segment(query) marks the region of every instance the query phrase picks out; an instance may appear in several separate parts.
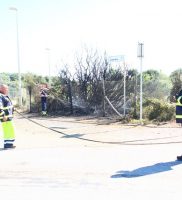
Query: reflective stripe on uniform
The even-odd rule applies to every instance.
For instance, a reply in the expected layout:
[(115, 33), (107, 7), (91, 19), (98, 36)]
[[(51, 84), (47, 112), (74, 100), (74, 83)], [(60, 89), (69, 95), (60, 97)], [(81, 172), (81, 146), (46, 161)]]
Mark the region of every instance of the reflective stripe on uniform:
[(4, 140), (4, 144), (13, 144), (15, 140), (16, 139), (7, 139), (9, 140)]
[(180, 100), (182, 97), (181, 95), (180, 97), (178, 97), (176, 104), (176, 105), (181, 106), (182, 106), (181, 102), (180, 104)]
[(4, 114), (4, 112), (2, 112), (1, 111), (0, 116), (3, 116)]
[(6, 117), (10, 118), (14, 116), (12, 115), (6, 115)]
[(7, 110), (11, 108), (13, 108), (12, 104), (11, 106), (3, 107), (3, 110)]
[[(9, 118), (13, 117), (13, 115), (5, 115), (5, 117)], [(3, 119), (4, 118), (4, 114), (2, 115), (0, 115), (0, 119)]]

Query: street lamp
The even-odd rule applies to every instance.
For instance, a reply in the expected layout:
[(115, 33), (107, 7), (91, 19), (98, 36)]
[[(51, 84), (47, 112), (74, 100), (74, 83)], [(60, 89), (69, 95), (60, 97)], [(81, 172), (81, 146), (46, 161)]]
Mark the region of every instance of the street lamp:
[(142, 87), (143, 83), (141, 82), (143, 82), (142, 77), (142, 63), (144, 55), (144, 51), (143, 47), (144, 49), (144, 44), (142, 43), (138, 43), (138, 55), (137, 55), (139, 59), (140, 57), (140, 121), (142, 124), (142, 111), (143, 113), (142, 108), (143, 101), (142, 103), (143, 99), (142, 101), (143, 96), (142, 92), (143, 93), (142, 89), (143, 85)]
[(49, 77), (49, 87), (51, 84), (51, 74), (50, 70), (51, 72), (50, 67), (50, 48), (47, 48), (45, 49), (47, 52), (48, 66), (48, 70), (49, 74), (48, 73)]
[(15, 11), (16, 17), (16, 23), (17, 39), (17, 58), (18, 72), (19, 88), (19, 105), (21, 108), (22, 104), (22, 97), (21, 84), (21, 80), (20, 65), (20, 60), (19, 45), (19, 41), (18, 26), (18, 9), (15, 7), (10, 7), (9, 10)]

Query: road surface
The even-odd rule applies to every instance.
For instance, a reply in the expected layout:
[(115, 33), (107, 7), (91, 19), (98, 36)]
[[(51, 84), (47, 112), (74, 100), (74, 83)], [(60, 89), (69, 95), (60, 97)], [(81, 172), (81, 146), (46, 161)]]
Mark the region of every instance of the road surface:
[[(181, 194), (182, 162), (176, 161), (176, 156), (182, 154), (182, 129), (174, 123), (161, 126), (143, 126), (123, 125), (120, 123), (112, 123), (108, 120), (102, 120), (92, 119), (86, 120), (81, 118), (59, 117), (55, 118), (51, 117), (44, 118), (26, 115), (27, 119), (16, 114), (14, 122), (16, 129), (16, 144), (17, 148), (12, 150), (5, 150), (1, 149), (0, 154), (1, 159), (0, 170), (0, 193), (1, 199), (11, 200), (38, 200), (42, 199), (47, 200), (51, 199), (58, 200), (129, 200), (139, 199), (142, 200), (150, 200), (162, 198), (166, 200), (179, 199)], [(55, 129), (57, 132), (50, 130)]]

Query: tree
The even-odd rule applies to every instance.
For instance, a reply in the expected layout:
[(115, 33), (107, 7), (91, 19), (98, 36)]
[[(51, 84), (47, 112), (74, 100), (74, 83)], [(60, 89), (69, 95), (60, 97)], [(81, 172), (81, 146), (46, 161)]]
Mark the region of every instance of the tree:
[(170, 93), (170, 100), (171, 102), (175, 102), (176, 100), (175, 98), (176, 96), (182, 88), (182, 70), (181, 68), (177, 70), (175, 70), (175, 71), (171, 73), (170, 78), (172, 83), (172, 87)]
[(29, 97), (29, 102), (30, 112), (32, 112), (32, 95), (33, 93), (35, 98), (38, 88), (39, 84), (43, 83), (45, 82), (45, 78), (41, 76), (36, 75), (32, 73), (27, 73), (22, 76), (22, 77), (24, 84), (28, 91)]
[(144, 72), (143, 73), (143, 89), (144, 97), (147, 98), (168, 99), (167, 98), (169, 97), (171, 85), (170, 80), (168, 77), (161, 72), (159, 72), (155, 70), (148, 70)]
[(83, 54), (80, 56), (77, 55), (75, 66), (76, 75), (76, 79), (78, 82), (78, 86), (80, 90), (80, 96), (82, 100), (89, 105), (93, 106), (102, 104), (103, 99), (103, 94), (102, 85), (103, 73), (104, 75), (108, 68), (108, 63), (106, 53), (103, 54), (105, 55), (100, 55), (98, 51), (99, 50), (96, 50), (85, 48)]
[(11, 98), (12, 99), (16, 98), (16, 96), (18, 89), (18, 74), (16, 73), (1, 73), (0, 75), (1, 81), (5, 84), (9, 86), (9, 95)]
[(62, 70), (61, 70), (59, 75), (60, 81), (62, 88), (62, 95), (65, 95), (66, 99), (69, 100), (70, 108), (70, 113), (73, 114), (73, 103), (72, 88), (72, 80), (71, 82), (72, 75), (70, 71), (69, 72), (69, 68), (68, 65), (64, 65)]

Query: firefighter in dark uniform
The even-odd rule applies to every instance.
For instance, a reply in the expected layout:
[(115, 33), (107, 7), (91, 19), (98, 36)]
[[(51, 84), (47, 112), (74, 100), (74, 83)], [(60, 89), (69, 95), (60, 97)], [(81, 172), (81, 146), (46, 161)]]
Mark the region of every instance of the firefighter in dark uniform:
[[(180, 123), (182, 128), (182, 89), (176, 97), (176, 123)], [(181, 156), (177, 156), (177, 160), (182, 161), (182, 154)]]
[(176, 123), (180, 123), (182, 127), (182, 89), (177, 96), (176, 94)]
[(47, 93), (48, 89), (46, 88), (42, 88), (40, 91), (41, 102), (42, 114), (43, 116), (47, 115), (47, 98), (48, 94)]
[(14, 144), (15, 138), (15, 133), (14, 126), (12, 121), (13, 117), (13, 113), (14, 109), (13, 105), (8, 95), (8, 86), (3, 84), (0, 84), (0, 119), (2, 124), (2, 128), (4, 137), (4, 148), (15, 148)]

